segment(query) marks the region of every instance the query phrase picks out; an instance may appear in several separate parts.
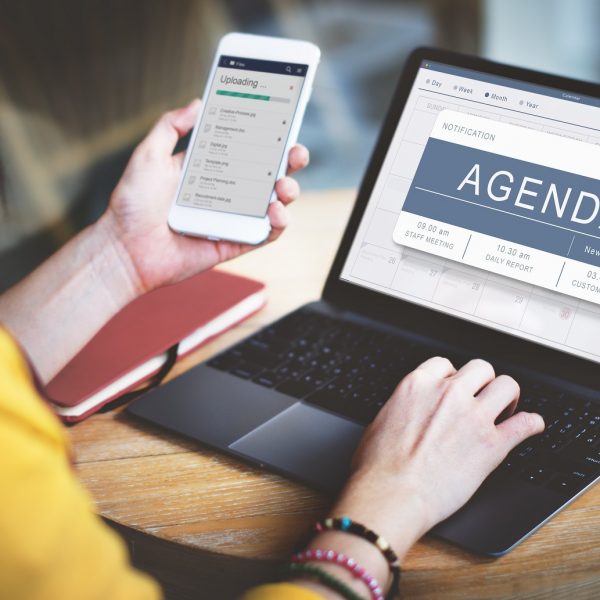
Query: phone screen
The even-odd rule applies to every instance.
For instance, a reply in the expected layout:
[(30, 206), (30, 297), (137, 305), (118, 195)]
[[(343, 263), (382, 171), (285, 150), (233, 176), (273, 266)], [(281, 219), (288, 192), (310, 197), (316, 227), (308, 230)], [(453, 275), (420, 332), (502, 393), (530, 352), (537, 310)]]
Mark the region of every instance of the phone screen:
[(181, 206), (259, 217), (265, 216), (279, 166), (281, 162), (306, 75), (308, 65), (228, 56), (221, 56), (208, 95), (204, 100), (205, 106), (176, 203)]

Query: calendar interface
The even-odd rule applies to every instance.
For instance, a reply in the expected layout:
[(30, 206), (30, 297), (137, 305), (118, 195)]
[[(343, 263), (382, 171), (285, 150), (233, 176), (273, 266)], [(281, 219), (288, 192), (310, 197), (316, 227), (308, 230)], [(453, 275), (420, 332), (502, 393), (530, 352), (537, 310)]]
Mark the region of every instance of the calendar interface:
[(600, 140), (600, 101), (594, 98), (442, 64), (422, 62), (341, 274), (344, 280), (596, 361), (600, 361)]

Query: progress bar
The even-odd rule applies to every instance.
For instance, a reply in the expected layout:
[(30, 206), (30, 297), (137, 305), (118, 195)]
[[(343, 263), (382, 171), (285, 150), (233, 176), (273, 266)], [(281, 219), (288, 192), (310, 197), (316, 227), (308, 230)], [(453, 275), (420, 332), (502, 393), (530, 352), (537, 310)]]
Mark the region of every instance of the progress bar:
[(288, 98), (271, 96), (239, 92), (230, 91), (226, 90), (217, 90), (216, 95), (226, 96), (266, 101), (285, 103), (289, 103), (290, 99)]

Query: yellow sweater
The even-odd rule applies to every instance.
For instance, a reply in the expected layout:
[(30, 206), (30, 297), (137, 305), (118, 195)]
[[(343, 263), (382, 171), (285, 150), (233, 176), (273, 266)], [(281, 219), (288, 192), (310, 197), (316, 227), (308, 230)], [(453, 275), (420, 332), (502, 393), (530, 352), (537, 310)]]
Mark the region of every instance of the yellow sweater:
[[(76, 478), (70, 463), (68, 438), (60, 423), (40, 398), (34, 387), (29, 367), (11, 337), (0, 328), (0, 597), (13, 600), (39, 599), (84, 600), (90, 598), (118, 600), (155, 599), (161, 596), (159, 585), (148, 576), (131, 568), (123, 541), (94, 513), (93, 500)], [(322, 597), (291, 583), (258, 587), (246, 595), (246, 600), (318, 600)]]

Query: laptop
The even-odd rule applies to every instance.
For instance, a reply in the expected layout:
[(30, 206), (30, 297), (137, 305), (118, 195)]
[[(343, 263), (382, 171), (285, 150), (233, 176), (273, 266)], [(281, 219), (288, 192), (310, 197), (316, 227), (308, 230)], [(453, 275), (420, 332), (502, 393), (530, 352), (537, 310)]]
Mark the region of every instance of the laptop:
[(499, 64), (434, 49), (420, 48), (408, 58), (320, 300), (304, 306), (131, 404), (128, 413), (326, 492), (337, 493), (348, 475), (351, 456), (367, 423), (371, 422), (399, 380), (429, 356), (447, 355), (457, 367), (476, 356), (490, 361), (498, 372), (513, 375), (522, 387), (519, 409), (542, 413), (547, 430), (516, 447), (463, 508), (435, 528), (432, 534), (468, 550), (493, 557), (508, 552), (588, 488), (600, 477), (600, 199), (600, 86)]

